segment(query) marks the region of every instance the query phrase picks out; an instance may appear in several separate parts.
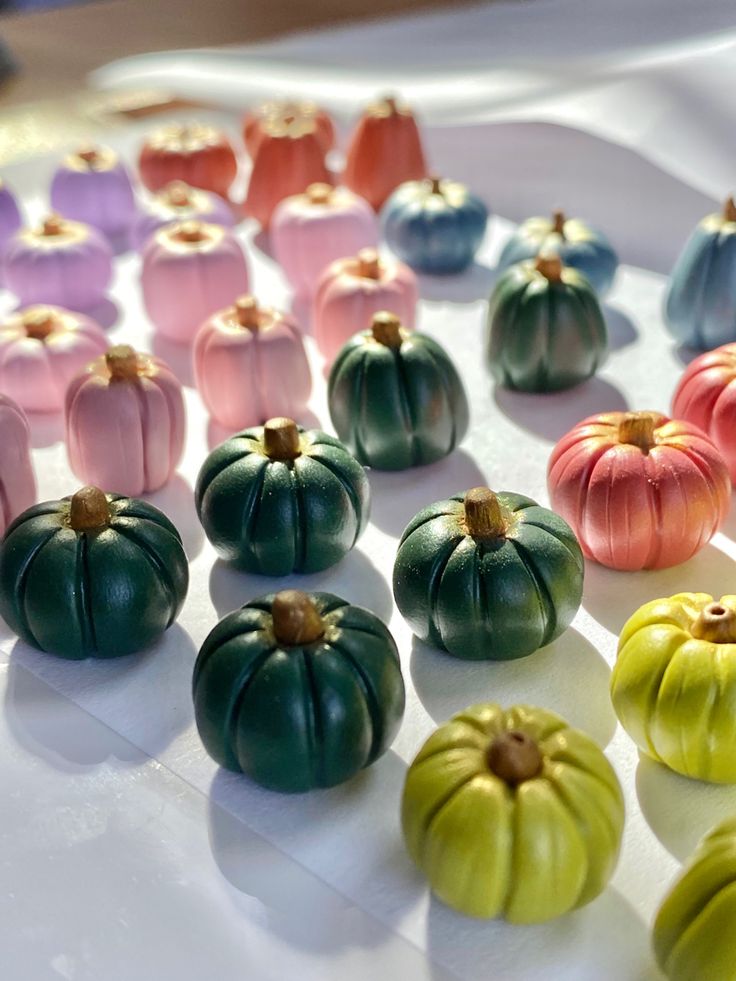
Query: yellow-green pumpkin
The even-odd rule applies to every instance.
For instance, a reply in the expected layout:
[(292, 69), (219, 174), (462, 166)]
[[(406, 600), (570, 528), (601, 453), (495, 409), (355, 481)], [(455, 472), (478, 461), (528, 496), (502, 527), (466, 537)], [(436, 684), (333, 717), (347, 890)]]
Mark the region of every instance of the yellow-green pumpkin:
[(630, 736), (644, 753), (687, 777), (719, 783), (736, 783), (736, 596), (725, 596), (716, 602), (710, 595), (702, 593), (681, 593), (671, 597), (652, 601), (639, 608), (627, 622), (620, 635), (617, 661), (611, 677), (611, 694), (616, 714)]
[(544, 709), (521, 705), (505, 710), (495, 704), (479, 704), (466, 709), (436, 730), (425, 743), (407, 773), (402, 804), (402, 827), (408, 851), (440, 899), (463, 914), (485, 918), (502, 917), (513, 923), (535, 923), (549, 920), (590, 902), (603, 890), (615, 867), (623, 829), (624, 807), (619, 781), (602, 751), (589, 736), (570, 727), (561, 717)]

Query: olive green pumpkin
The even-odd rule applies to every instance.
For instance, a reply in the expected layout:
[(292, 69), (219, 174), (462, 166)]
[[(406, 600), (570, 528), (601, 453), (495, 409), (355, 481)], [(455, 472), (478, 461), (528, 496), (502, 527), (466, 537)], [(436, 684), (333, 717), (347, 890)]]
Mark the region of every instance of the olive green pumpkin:
[(256, 599), (222, 619), (205, 640), (194, 667), (193, 690), (196, 723), (206, 750), (221, 767), (244, 773), (266, 788), (287, 792), (298, 792), (339, 784), (379, 758), (392, 743), (404, 712), (405, 694), (397, 648), (387, 627), (373, 614), (329, 593), (304, 593), (288, 590)]
[(85, 487), (70, 498), (44, 502), (29, 508), (10, 525), (0, 547), (0, 613), (19, 638), (42, 650), (66, 659), (110, 658), (135, 652), (153, 643), (173, 623), (184, 602), (188, 586), (188, 565), (178, 531), (162, 512), (146, 502)]
[(531, 392), (549, 392), (574, 386), (594, 374), (607, 351), (607, 329), (594, 289), (580, 272), (570, 267), (563, 267), (558, 256), (550, 256), (512, 266), (499, 279), (490, 299), (487, 326), (487, 362), (495, 380), (506, 387)]
[(362, 463), (381, 470), (400, 470), (437, 461), (451, 452), (464, 437), (468, 426), (468, 403), (462, 383), (451, 361), (441, 346), (428, 336), (405, 330), (393, 314), (383, 312), (375, 315), (371, 328), (356, 335), (341, 350), (331, 369), (328, 392), (330, 415), (337, 434)]
[(367, 524), (369, 512), (369, 485), (363, 468), (338, 439), (316, 430), (306, 431), (289, 419), (272, 419), (262, 427), (249, 428), (233, 436), (209, 454), (199, 473), (195, 491), (196, 509), (207, 536), (221, 556), (247, 571), (273, 576), (320, 571), (338, 562), (354, 545)]
[(417, 637), (460, 658), (502, 660), (524, 657), (553, 640), (568, 627), (581, 604), (584, 560), (575, 535), (563, 519), (523, 495), (505, 492), (496, 495), (487, 488), (477, 488), (429, 506), (417, 514), (403, 533), (394, 566), (393, 587), (397, 606)]
[(465, 915), (487, 918), (502, 917), (516, 924), (541, 923), (587, 904), (603, 890), (616, 865), (624, 822), (623, 796), (617, 777), (602, 751), (588, 735), (571, 728), (561, 717), (544, 709), (521, 705), (505, 710), (494, 704), (479, 704), (466, 709), (436, 730), (427, 740), (407, 772), (400, 817), (408, 851), (440, 899)]
[(659, 910), (653, 928), (653, 943), (658, 963), (669, 981), (736, 981), (736, 953), (734, 949), (734, 926), (736, 922), (736, 816), (722, 822), (705, 837), (670, 890)]

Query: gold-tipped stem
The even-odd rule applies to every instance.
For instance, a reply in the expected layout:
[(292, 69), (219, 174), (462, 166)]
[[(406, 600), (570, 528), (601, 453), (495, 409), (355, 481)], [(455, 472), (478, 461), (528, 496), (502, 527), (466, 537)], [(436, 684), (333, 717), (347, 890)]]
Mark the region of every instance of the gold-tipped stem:
[(724, 219), (728, 222), (736, 222), (736, 204), (733, 197), (729, 196), (724, 204), (723, 213)]
[(698, 639), (720, 644), (736, 644), (736, 612), (718, 602), (712, 602), (703, 608), (694, 623), (691, 629), (692, 636)]
[(271, 611), (274, 636), (278, 643), (287, 646), (299, 646), (314, 643), (324, 635), (324, 623), (313, 601), (309, 595), (299, 590), (289, 589), (277, 593), (272, 602)]
[(316, 182), (311, 184), (307, 187), (306, 194), (311, 205), (323, 205), (329, 203), (333, 194), (333, 189), (331, 185), (323, 182)]
[(43, 342), (56, 329), (57, 323), (57, 319), (54, 313), (51, 309), (44, 307), (36, 307), (25, 311), (21, 317), (23, 327), (27, 337), (38, 340)]
[(364, 248), (358, 254), (358, 275), (363, 278), (367, 278), (377, 280), (380, 278), (380, 262), (378, 254), (376, 250), (371, 248)]
[(70, 500), (69, 525), (75, 531), (93, 530), (102, 528), (108, 525), (110, 521), (110, 512), (107, 498), (103, 491), (94, 486), (85, 486), (76, 492)]
[(519, 731), (510, 731), (496, 737), (489, 748), (487, 756), (488, 765), (494, 774), (513, 787), (538, 776), (543, 767), (543, 756), (536, 741), (526, 733)]
[(626, 412), (619, 422), (617, 435), (619, 443), (634, 445), (640, 448), (644, 453), (648, 453), (651, 448), (656, 445), (655, 432), (656, 417), (654, 413), (643, 411), (638, 412)]
[(83, 147), (77, 150), (76, 154), (77, 158), (83, 161), (90, 166), (94, 166), (100, 159), (100, 155), (99, 150), (95, 147), (92, 146), (88, 147)]
[(436, 195), (442, 195), (442, 179), (437, 176), (432, 176), (429, 178), (430, 186), (430, 193)]
[(496, 494), (490, 489), (486, 487), (476, 487), (466, 492), (464, 499), (464, 522), (468, 534), (475, 538), (484, 539), (492, 539), (504, 536), (507, 530), (507, 521), (503, 507)]
[(550, 282), (560, 282), (562, 278), (563, 266), (562, 261), (558, 255), (550, 254), (540, 254), (535, 261), (535, 269)]
[(50, 237), (62, 234), (64, 229), (64, 221), (59, 215), (53, 214), (45, 218), (42, 224), (41, 233), (44, 237)]
[(166, 185), (162, 195), (166, 203), (170, 206), (176, 208), (183, 208), (191, 205), (191, 188), (184, 181), (173, 181)]
[(281, 417), (269, 420), (264, 424), (263, 441), (265, 454), (271, 459), (286, 462), (295, 459), (301, 455), (300, 436), (296, 423), (290, 419)]
[(184, 222), (177, 227), (172, 236), (176, 240), (189, 243), (197, 243), (203, 241), (207, 238), (202, 222), (193, 220)]
[(116, 345), (107, 350), (104, 356), (111, 381), (127, 381), (136, 380), (139, 376), (139, 364), (137, 352), (130, 345)]
[(251, 295), (243, 295), (236, 300), (234, 306), (235, 318), (240, 327), (253, 331), (257, 331), (260, 326), (260, 311), (256, 299)]
[(398, 348), (402, 345), (401, 326), (401, 322), (397, 315), (388, 311), (380, 311), (373, 316), (371, 327), (372, 336), (375, 341), (389, 348)]

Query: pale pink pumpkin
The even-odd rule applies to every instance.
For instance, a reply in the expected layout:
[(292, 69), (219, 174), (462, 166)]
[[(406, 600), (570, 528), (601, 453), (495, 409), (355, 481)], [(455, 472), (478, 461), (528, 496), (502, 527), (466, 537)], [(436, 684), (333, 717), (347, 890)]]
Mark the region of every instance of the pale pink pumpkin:
[(242, 247), (230, 231), (224, 227), (198, 221), (187, 221), (164, 227), (151, 236), (142, 253), (142, 271), (141, 278), (144, 304), (149, 317), (158, 331), (167, 338), (182, 343), (191, 342), (200, 326), (208, 316), (230, 303), (233, 297), (249, 291), (249, 271)]
[(0, 535), (3, 534), (13, 520), (36, 501), (37, 491), (35, 477), (31, 463), (29, 426), (23, 410), (10, 398), (0, 394)]
[(407, 329), (414, 327), (418, 293), (417, 278), (410, 268), (397, 260), (381, 258), (373, 249), (363, 249), (357, 256), (338, 260), (325, 269), (320, 279), (315, 296), (313, 310), (313, 330), (316, 341), (329, 365), (344, 343), (357, 332), (369, 328), (374, 314), (383, 310), (392, 311)]
[(287, 315), (269, 308), (259, 308), (253, 296), (241, 296), (232, 306), (218, 312), (206, 320), (197, 335), (194, 345), (194, 369), (197, 388), (212, 417), (226, 428), (239, 429), (261, 424), (270, 418), (283, 416), (297, 420), (302, 416), (311, 392), (311, 377), (300, 329), (294, 320)]
[(0, 391), (15, 400), (26, 411), (62, 411), (68, 384), (85, 365), (105, 351), (108, 346), (108, 340), (102, 328), (90, 317), (55, 306), (38, 305), (26, 308), (12, 315), (0, 324)]
[(135, 496), (158, 489), (170, 479), (182, 455), (185, 433), (185, 412), (181, 384), (165, 363), (152, 355), (137, 352), (127, 345), (114, 346), (86, 367), (70, 384), (66, 398), (66, 442), (71, 467), (78, 479), (107, 491)]
[(354, 254), (364, 247), (375, 247), (378, 242), (378, 230), (376, 216), (370, 205), (347, 188), (333, 188), (328, 184), (317, 183), (309, 185), (305, 193), (285, 198), (277, 207), (271, 223), (270, 232), (273, 253), (295, 291), (300, 294), (312, 295), (317, 287), (319, 277), (326, 267), (335, 260)]

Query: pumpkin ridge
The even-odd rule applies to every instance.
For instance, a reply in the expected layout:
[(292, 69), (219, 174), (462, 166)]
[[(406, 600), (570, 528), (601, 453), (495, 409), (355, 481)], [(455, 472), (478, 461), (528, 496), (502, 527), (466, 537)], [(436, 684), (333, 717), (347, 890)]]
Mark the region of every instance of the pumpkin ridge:
[(676, 940), (669, 952), (666, 959), (665, 967), (668, 971), (680, 948), (688, 944), (692, 935), (697, 933), (696, 927), (698, 927), (700, 921), (705, 918), (710, 906), (719, 899), (725, 892), (736, 891), (736, 882), (732, 882), (725, 886), (722, 885), (711, 894), (706, 901), (703, 902), (701, 907), (682, 933)]
[[(26, 634), (32, 639), (32, 643), (40, 649), (43, 649), (37, 640), (34, 633), (30, 628), (25, 606), (25, 586), (35, 559), (41, 551), (63, 528), (59, 527), (52, 530), (33, 550), (26, 558), (23, 566), (17, 578), (13, 595), (16, 614)], [(10, 537), (6, 532), (5, 541)]]
[(450, 541), (446, 555), (442, 556), (433, 570), (427, 590), (427, 603), (429, 611), (429, 633), (434, 643), (443, 648), (445, 647), (441, 632), (435, 621), (442, 578), (454, 554), (467, 536), (460, 534), (456, 542)]
[[(580, 815), (560, 786), (545, 774), (546, 784), (564, 809), (574, 820), (575, 831), (582, 845), (582, 850), (585, 856), (586, 870), (581, 882), (580, 888), (571, 905), (568, 909), (570, 911), (578, 908), (582, 901), (589, 883), (591, 871), (591, 859), (589, 841), (579, 826)], [(591, 806), (590, 799), (587, 805)]]
[(150, 476), (147, 455), (145, 451), (146, 438), (145, 437), (149, 415), (147, 402), (143, 390), (143, 383), (141, 377), (134, 379), (128, 386), (132, 391), (134, 400), (137, 404), (138, 408), (138, 426), (140, 442), (143, 448), (142, 459), (144, 487), (148, 487), (150, 482)]
[(342, 655), (361, 692), (367, 708), (371, 724), (371, 744), (364, 766), (369, 765), (377, 758), (376, 754), (381, 745), (384, 733), (380, 721), (380, 713), (379, 700), (362, 667), (351, 651), (338, 640), (330, 640), (330, 646)]
[(539, 575), (526, 548), (517, 538), (507, 539), (511, 544), (525, 569), (529, 578), (533, 585), (538, 598), (539, 605), (545, 621), (545, 628), (542, 635), (542, 641), (539, 646), (545, 646), (554, 636), (557, 625), (557, 619), (555, 605), (547, 586)]
[[(578, 567), (584, 568), (584, 563), (581, 559), (581, 555), (573, 550), (569, 542), (553, 533), (549, 528), (534, 521), (525, 518), (523, 524), (537, 529), (547, 534), (554, 540), (556, 544), (563, 546)], [(513, 542), (517, 539), (511, 539)]]
[[(145, 522), (160, 531), (166, 532), (177, 540), (180, 544), (182, 543), (181, 536), (178, 530), (160, 510), (158, 514), (150, 513), (148, 509), (126, 508), (112, 512), (111, 526), (115, 532), (119, 530), (116, 519), (120, 519), (135, 518), (142, 522)], [(159, 520), (162, 516), (166, 519), (166, 523)], [(109, 503), (116, 503), (114, 500)]]
[[(425, 817), (422, 839), (421, 843), (423, 852), (429, 840), (431, 826), (445, 806), (449, 804), (458, 792), (462, 791), (465, 787), (480, 777), (484, 777), (484, 772), (480, 769), (468, 776), (450, 789), (441, 796)], [(485, 774), (492, 779), (498, 779), (492, 773)], [(422, 861), (424, 861), (424, 856), (422, 855)]]
[[(660, 699), (668, 674), (673, 673), (679, 669), (679, 664), (675, 667), (678, 655), (684, 645), (680, 645), (676, 650), (666, 666), (655, 694), (654, 706), (651, 722), (647, 719), (647, 735), (649, 735), (650, 727), (657, 719), (660, 713)], [(681, 771), (678, 767), (676, 771), (689, 777), (693, 774), (688, 764), (688, 756), (685, 745), (685, 727), (681, 726), (677, 734), (679, 754), (684, 765)], [(656, 759), (664, 764), (664, 758), (655, 747)], [(667, 765), (670, 769), (674, 769), (669, 762)], [(668, 759), (672, 758), (672, 754), (668, 752)], [(681, 682), (678, 690), (682, 688)]]
[(78, 588), (76, 592), (76, 602), (77, 612), (82, 638), (82, 646), (86, 657), (98, 650), (97, 641), (91, 604), (91, 586), (88, 557), (89, 553), (89, 541), (86, 533), (77, 534), (75, 563)]
[(290, 496), (292, 505), (294, 546), (294, 556), (293, 569), (298, 572), (304, 569), (306, 561), (306, 545), (308, 537), (308, 532), (304, 502), (304, 488), (298, 472), (299, 468), (295, 460), (293, 465), (289, 467), (289, 476), (293, 492)]
[[(546, 778), (553, 787), (562, 801), (568, 809), (574, 813), (577, 818), (584, 820), (569, 796), (566, 788), (560, 779), (553, 774), (546, 773)], [(565, 761), (557, 761), (562, 766), (577, 770), (587, 778), (591, 779), (606, 791), (608, 796), (617, 799), (611, 792), (610, 786), (597, 775), (579, 765)], [(610, 834), (610, 843), (615, 851), (615, 844), (617, 839), (616, 830), (610, 823), (608, 811), (595, 802), (594, 806)], [(586, 803), (590, 807), (592, 798), (587, 798)], [(586, 848), (587, 855), (590, 859), (590, 849)], [(585, 891), (584, 887), (581, 892)]]
[(458, 442), (457, 421), (454, 403), (452, 395), (450, 379), (447, 377), (446, 368), (441, 359), (431, 345), (424, 344), (425, 350), (437, 374), (445, 400), (452, 426), (449, 443), (449, 450), (452, 451), (456, 446)]
[[(711, 474), (708, 473), (709, 468), (707, 463), (698, 449), (694, 445), (689, 445), (683, 450), (688, 458), (700, 472), (709, 491), (712, 503), (715, 505), (714, 509), (720, 514), (722, 509), (720, 502), (711, 478)], [(714, 531), (718, 528), (717, 524)]]
[(703, 322), (704, 306), (704, 289), (710, 275), (714, 260), (719, 237), (709, 237), (703, 261), (698, 264), (700, 275), (695, 292), (695, 302), (691, 305), (691, 310), (697, 309), (697, 316), (691, 317), (695, 327), (696, 346), (705, 349), (711, 346), (704, 338)]
[[(334, 372), (335, 385), (339, 376), (347, 372), (346, 366), (352, 353), (357, 352), (356, 360), (358, 365), (354, 385), (354, 396), (356, 403), (362, 407), (365, 400), (365, 380), (367, 368), (367, 359), (364, 353), (356, 347), (342, 356), (340, 367)], [(361, 420), (360, 415), (352, 427), (357, 456), (363, 459), (369, 459), (363, 442)]]
[(301, 657), (302, 674), (307, 682), (302, 687), (305, 715), (308, 721), (307, 730), (307, 736), (308, 748), (307, 757), (310, 761), (311, 782), (318, 787), (324, 787), (326, 783), (324, 771), (324, 758), (320, 748), (324, 741), (323, 734), (325, 729), (319, 692), (314, 674), (310, 653), (303, 646), (300, 651)]
[(255, 626), (249, 629), (243, 629), (243, 625), (239, 623), (234, 623), (234, 629), (231, 633), (222, 637), (218, 637), (217, 642), (214, 646), (206, 648), (207, 638), (200, 649), (195, 662), (192, 680), (192, 690), (196, 690), (197, 685), (203, 669), (212, 656), (217, 653), (220, 647), (225, 645), (237, 638), (251, 633), (266, 632), (263, 626)]
[[(201, 480), (203, 485), (200, 490), (200, 479), (197, 482), (197, 488), (200, 492), (200, 506), (205, 495), (214, 481), (231, 467), (239, 463), (246, 457), (258, 452), (258, 440), (256, 436), (246, 435), (251, 430), (247, 430), (229, 437), (225, 442), (230, 443), (236, 440), (242, 440), (246, 442), (245, 451), (234, 457), (226, 460), (217, 469), (202, 475)], [(209, 457), (205, 461), (205, 466), (208, 462)]]
[(115, 526), (115, 532), (135, 545), (142, 553), (159, 578), (167, 596), (171, 612), (168, 620), (166, 630), (170, 627), (176, 618), (179, 607), (179, 603), (175, 586), (168, 569), (161, 559), (144, 539), (140, 537), (128, 526)]
[[(577, 759), (574, 755), (554, 755), (556, 750), (552, 749), (551, 751), (545, 751), (545, 754), (552, 763), (570, 767), (599, 783), (610, 795), (616, 796), (612, 790), (611, 785), (604, 780), (600, 775), (584, 766), (581, 760)], [(556, 729), (543, 740), (544, 744), (550, 738), (563, 730), (569, 730), (568, 724), (563, 724), (560, 728)]]
[(222, 728), (227, 737), (224, 741), (226, 751), (231, 759), (235, 761), (238, 772), (244, 772), (239, 759), (236, 753), (237, 737), (236, 731), (243, 702), (251, 684), (257, 675), (271, 657), (280, 650), (277, 646), (269, 648), (256, 658), (249, 662), (246, 667), (231, 686), (237, 693)]
[(411, 466), (415, 466), (420, 462), (421, 452), (416, 433), (416, 407), (412, 405), (412, 401), (410, 395), (406, 365), (402, 356), (400, 348), (390, 348), (393, 356), (397, 374), (397, 392), (402, 409), (409, 439), (409, 454)]
[(315, 456), (310, 453), (309, 458), (321, 465), (333, 475), (338, 480), (349, 499), (356, 518), (356, 529), (351, 548), (354, 546), (360, 536), (363, 525), (362, 509), (359, 497), (355, 489), (345, 475), (341, 473), (338, 466), (332, 461), (320, 456)]
[(242, 532), (240, 541), (248, 543), (248, 552), (251, 557), (254, 550), (252, 544), (254, 536), (253, 531), (259, 515), (263, 489), (270, 463), (264, 457), (264, 462), (258, 472), (256, 480), (247, 488), (248, 492), (244, 498), (241, 520)]

